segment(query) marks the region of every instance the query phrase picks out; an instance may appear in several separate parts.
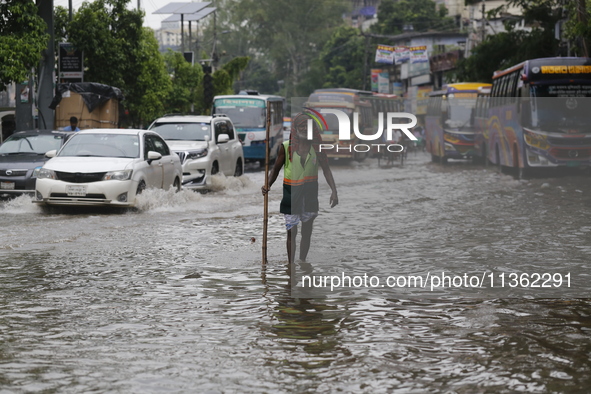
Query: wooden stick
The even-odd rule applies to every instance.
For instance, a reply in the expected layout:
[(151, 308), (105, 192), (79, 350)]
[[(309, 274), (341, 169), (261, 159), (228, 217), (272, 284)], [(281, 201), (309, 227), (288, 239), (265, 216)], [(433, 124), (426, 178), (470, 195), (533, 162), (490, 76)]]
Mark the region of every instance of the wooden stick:
[[(269, 140), (270, 136), (271, 116), (271, 111), (270, 104), (271, 103), (267, 102), (267, 110), (266, 117), (267, 115), (265, 145), (266, 149), (265, 166), (265, 179), (264, 184), (267, 191), (269, 187), (269, 159), (270, 153)], [(263, 229), (262, 252), (262, 264), (265, 265), (267, 264), (267, 239), (268, 217), (268, 191), (264, 196), (264, 216)]]

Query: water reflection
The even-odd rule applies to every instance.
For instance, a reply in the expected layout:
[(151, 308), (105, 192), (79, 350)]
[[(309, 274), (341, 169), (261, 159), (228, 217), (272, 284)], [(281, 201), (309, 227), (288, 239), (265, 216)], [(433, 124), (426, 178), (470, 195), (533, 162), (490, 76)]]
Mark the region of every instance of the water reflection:
[[(398, 294), (350, 294), (345, 297), (293, 298), (285, 258), (285, 233), (281, 216), (271, 209), (269, 240), (269, 264), (263, 269), (260, 262), (261, 205), (260, 186), (264, 173), (249, 174), (252, 184), (208, 194), (147, 195), (145, 209), (122, 215), (85, 213), (45, 215), (24, 198), (0, 205), (4, 231), (0, 240), (0, 391), (12, 392), (266, 392), (302, 392), (421, 393), (425, 392), (502, 393), (587, 392), (591, 386), (591, 300), (582, 297), (547, 299), (540, 292), (521, 299), (410, 299)], [(386, 266), (375, 260), (343, 260), (341, 265), (351, 272), (369, 266), (383, 273), (452, 255), (458, 271), (470, 265), (491, 264), (507, 270), (529, 260), (540, 269), (567, 265), (587, 287), (591, 227), (585, 206), (591, 188), (585, 178), (536, 179), (522, 181), (479, 167), (453, 163), (445, 168), (428, 163), (428, 157), (412, 155), (404, 169), (392, 168), (367, 176), (356, 167), (335, 166), (338, 185), (359, 185), (359, 200), (368, 189), (390, 189), (392, 198), (385, 203), (381, 213), (396, 212), (401, 221), (392, 221), (389, 229), (376, 233), (366, 217), (363, 226), (343, 227), (340, 215), (325, 215), (318, 225), (348, 233), (359, 230), (365, 241), (396, 252), (398, 258)], [(309, 272), (323, 272), (323, 247), (316, 244), (311, 252)], [(413, 237), (386, 244), (399, 231), (409, 231)], [(341, 201), (348, 216), (357, 211), (345, 208), (356, 201)], [(280, 192), (270, 196), (278, 208)]]

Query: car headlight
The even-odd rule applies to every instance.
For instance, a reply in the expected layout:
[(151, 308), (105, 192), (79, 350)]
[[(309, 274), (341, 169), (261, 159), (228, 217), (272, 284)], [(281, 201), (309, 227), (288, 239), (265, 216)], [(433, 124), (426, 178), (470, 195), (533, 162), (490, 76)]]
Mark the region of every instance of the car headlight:
[(202, 150), (188, 152), (187, 156), (187, 160), (191, 160), (207, 156), (208, 152), (207, 148)]
[(104, 176), (102, 180), (128, 180), (130, 179), (132, 174), (132, 169), (127, 169), (129, 170), (124, 170), (107, 172)]
[(39, 171), (43, 168), (41, 167), (36, 167), (33, 172), (32, 177), (34, 178), (38, 178), (39, 176)]
[(39, 179), (57, 179), (55, 172), (52, 170), (44, 168), (36, 168), (34, 172), (34, 176), (36, 172), (36, 178)]

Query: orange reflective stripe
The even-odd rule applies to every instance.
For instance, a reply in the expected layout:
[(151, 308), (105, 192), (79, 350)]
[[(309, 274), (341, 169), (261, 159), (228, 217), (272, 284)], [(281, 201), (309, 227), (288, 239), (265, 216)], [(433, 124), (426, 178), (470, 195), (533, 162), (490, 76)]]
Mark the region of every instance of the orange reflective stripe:
[(308, 182), (315, 182), (319, 179), (318, 178), (317, 176), (308, 176), (303, 179), (294, 179), (296, 180), (288, 179), (284, 178), (284, 184), (295, 185), (301, 185)]

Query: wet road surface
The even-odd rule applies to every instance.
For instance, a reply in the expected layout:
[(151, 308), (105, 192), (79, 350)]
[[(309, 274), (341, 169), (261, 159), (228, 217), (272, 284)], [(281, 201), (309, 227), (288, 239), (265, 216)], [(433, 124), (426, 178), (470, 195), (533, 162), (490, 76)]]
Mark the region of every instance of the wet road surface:
[(289, 284), (284, 245), (283, 219), (278, 212), (281, 188), (277, 183), (270, 194), (269, 264), (261, 267), (262, 197), (259, 192), (265, 175), (254, 170), (239, 178), (218, 178), (216, 191), (203, 195), (186, 191), (177, 194), (147, 190), (138, 210), (123, 212), (83, 211), (45, 213), (26, 197), (1, 203), (2, 235), (0, 242), (0, 392), (76, 393), (89, 391), (138, 393), (161, 392), (408, 392), (507, 393), (584, 392), (591, 388), (591, 303), (588, 297), (591, 250), (591, 177), (579, 175), (517, 180), (494, 169), (457, 162), (444, 166), (431, 163), (425, 154), (410, 155), (404, 167), (379, 168), (376, 161), (333, 165), (341, 204), (328, 209), (328, 186), (321, 185), (321, 213), (316, 222), (309, 262), (313, 272), (371, 272), (382, 276), (441, 268), (451, 272), (559, 271), (572, 274), (573, 287), (557, 294), (535, 289), (500, 297), (495, 292), (442, 291), (431, 294), (360, 289), (310, 298), (293, 298)]

